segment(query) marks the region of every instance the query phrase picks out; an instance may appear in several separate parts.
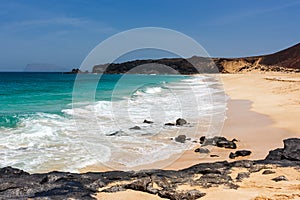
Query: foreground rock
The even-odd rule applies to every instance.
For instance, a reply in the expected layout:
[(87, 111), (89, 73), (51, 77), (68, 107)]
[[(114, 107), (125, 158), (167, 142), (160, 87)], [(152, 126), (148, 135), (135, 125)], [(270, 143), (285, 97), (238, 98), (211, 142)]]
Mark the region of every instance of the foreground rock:
[(266, 160), (283, 160), (296, 161), (300, 161), (300, 139), (298, 138), (291, 138), (283, 141), (284, 143), (284, 148), (280, 148), (270, 151), (268, 157), (267, 155)]
[[(300, 161), (294, 160), (287, 160), (280, 157), (273, 157), (272, 161), (267, 159), (255, 161), (246, 160), (230, 162), (201, 163), (185, 169), (176, 171), (174, 170), (147, 170), (135, 172), (134, 171), (126, 172), (121, 171), (101, 172), (92, 172), (80, 174), (64, 172), (52, 172), (41, 174), (31, 174), (15, 168), (7, 167), (0, 169), (0, 199), (88, 199), (95, 199), (94, 195), (98, 192), (116, 192), (130, 189), (157, 195), (161, 197), (175, 200), (180, 199), (193, 200), (201, 197), (206, 194), (200, 188), (217, 187), (219, 186), (237, 190), (239, 182), (249, 177), (251, 173), (257, 173), (263, 169), (269, 169), (272, 164), (276, 163), (275, 170), (277, 166), (291, 166), (300, 167)], [(297, 147), (298, 139), (292, 139), (285, 143), (284, 148), (280, 150), (290, 156), (290, 149)], [(186, 185), (190, 187), (196, 186), (200, 186), (199, 190), (192, 189), (185, 190), (179, 189), (181, 185)], [(237, 176), (232, 173), (232, 168), (238, 168), (245, 172), (239, 173)], [(272, 179), (275, 181), (287, 181), (287, 178), (281, 176)], [(268, 157), (272, 156), (269, 153)]]

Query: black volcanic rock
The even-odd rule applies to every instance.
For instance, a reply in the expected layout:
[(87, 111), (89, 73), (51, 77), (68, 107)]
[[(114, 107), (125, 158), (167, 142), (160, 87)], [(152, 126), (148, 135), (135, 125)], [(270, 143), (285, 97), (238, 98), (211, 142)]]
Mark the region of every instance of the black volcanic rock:
[(175, 136), (175, 141), (181, 143), (185, 143), (186, 139), (187, 139), (185, 135), (180, 135), (176, 137)]
[(284, 143), (284, 148), (280, 148), (270, 151), (266, 158), (266, 160), (272, 160), (276, 161), (285, 160), (296, 161), (300, 161), (300, 139), (298, 138), (290, 138), (283, 141)]
[(268, 170), (264, 170), (262, 174), (265, 175), (274, 174), (275, 172), (276, 171)]
[[(94, 195), (98, 192), (116, 192), (130, 189), (157, 195), (164, 198), (173, 199), (195, 199), (206, 195), (202, 192), (197, 190), (186, 190), (180, 191), (176, 189), (181, 185), (211, 187), (227, 187), (233, 189), (237, 189), (239, 185), (235, 185), (235, 180), (242, 181), (251, 173), (254, 173), (264, 168), (269, 168), (274, 162), (274, 160), (260, 160), (256, 161), (246, 160), (230, 162), (225, 161), (212, 163), (201, 163), (182, 170), (151, 170), (133, 171), (125, 172), (121, 171), (99, 172), (91, 172), (80, 174), (65, 172), (53, 172), (37, 174), (31, 174), (15, 168), (7, 167), (0, 169), (0, 199), (88, 199), (95, 199)], [(275, 162), (274, 168), (279, 165), (299, 167), (300, 163), (291, 153), (298, 149), (298, 139), (292, 138), (285, 141), (284, 147), (280, 152), (285, 155)], [(232, 169), (237, 167), (248, 170), (249, 173), (239, 173), (236, 179), (232, 177)], [(287, 177), (282, 176), (271, 179), (275, 181), (287, 181)], [(110, 183), (114, 186), (107, 187)]]
[(223, 148), (236, 149), (237, 147), (234, 141), (236, 140), (231, 141), (226, 139), (225, 137), (217, 136), (216, 136), (212, 138), (206, 138), (205, 136), (201, 136), (203, 137), (200, 137), (200, 145), (201, 143), (203, 147), (204, 146), (210, 145), (219, 147)]
[(128, 129), (132, 130), (141, 130), (141, 127), (137, 126), (135, 126)]
[(143, 122), (144, 123), (151, 124), (155, 122), (151, 121), (145, 119)]
[(168, 126), (175, 126), (175, 124), (173, 123), (166, 123), (163, 125)]
[(237, 157), (244, 156), (249, 156), (251, 153), (251, 151), (247, 150), (239, 150), (234, 153), (231, 152), (229, 156), (229, 158), (233, 159)]
[(288, 179), (284, 176), (279, 176), (272, 179), (272, 180), (276, 182), (283, 181), (288, 181)]
[(179, 118), (176, 120), (176, 124), (177, 126), (181, 126), (188, 123), (187, 122), (185, 119)]

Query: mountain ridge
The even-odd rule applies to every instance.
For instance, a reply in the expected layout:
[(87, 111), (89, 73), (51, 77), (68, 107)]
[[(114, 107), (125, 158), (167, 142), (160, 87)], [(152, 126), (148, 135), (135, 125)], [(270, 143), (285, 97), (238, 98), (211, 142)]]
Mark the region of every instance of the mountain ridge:
[(274, 53), (265, 55), (247, 57), (233, 58), (211, 58), (194, 56), (190, 58), (167, 58), (157, 59), (137, 60), (120, 63), (115, 63), (96, 65), (93, 68), (93, 73), (120, 74), (124, 73), (141, 74), (186, 74), (209, 73), (237, 73), (253, 71), (271, 71), (294, 72), (300, 72), (300, 42), (298, 44)]

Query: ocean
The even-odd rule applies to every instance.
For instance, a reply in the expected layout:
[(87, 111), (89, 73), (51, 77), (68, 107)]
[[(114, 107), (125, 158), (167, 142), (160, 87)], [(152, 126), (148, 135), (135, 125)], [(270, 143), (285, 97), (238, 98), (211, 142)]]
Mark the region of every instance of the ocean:
[[(174, 155), (179, 155), (196, 144), (192, 141), (203, 135), (215, 135), (219, 134), (225, 119), (226, 101), (221, 82), (215, 77), (205, 75), (201, 76), (161, 75), (118, 75), (81, 74), (45, 73), (4, 73), (0, 74), (0, 154), (1, 158), (0, 167), (13, 166), (31, 172), (44, 172), (52, 170), (60, 170), (76, 172), (86, 166), (101, 164), (114, 169), (130, 170), (135, 167), (148, 164), (169, 158)], [(173, 126), (164, 126), (165, 123), (174, 123), (178, 117), (186, 119), (189, 123), (183, 127)], [(181, 134), (185, 134), (191, 139), (184, 143), (178, 143), (171, 139)], [(146, 119), (154, 122), (150, 124), (142, 123)], [(140, 128), (130, 129), (136, 125)]]

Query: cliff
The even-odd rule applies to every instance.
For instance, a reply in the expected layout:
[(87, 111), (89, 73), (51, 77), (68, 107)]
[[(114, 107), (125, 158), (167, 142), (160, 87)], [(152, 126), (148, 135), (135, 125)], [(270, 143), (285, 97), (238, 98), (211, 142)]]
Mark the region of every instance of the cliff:
[(93, 67), (93, 73), (122, 74), (122, 73), (143, 74), (186, 74), (209, 73), (215, 73), (219, 72), (224, 73), (237, 73), (257, 70), (258, 71), (273, 71), (296, 72), (300, 72), (300, 43), (286, 49), (272, 54), (259, 56), (239, 58), (208, 58), (195, 56), (186, 59), (182, 58), (172, 58), (141, 60), (130, 61), (122, 63), (116, 63), (97, 65)]

